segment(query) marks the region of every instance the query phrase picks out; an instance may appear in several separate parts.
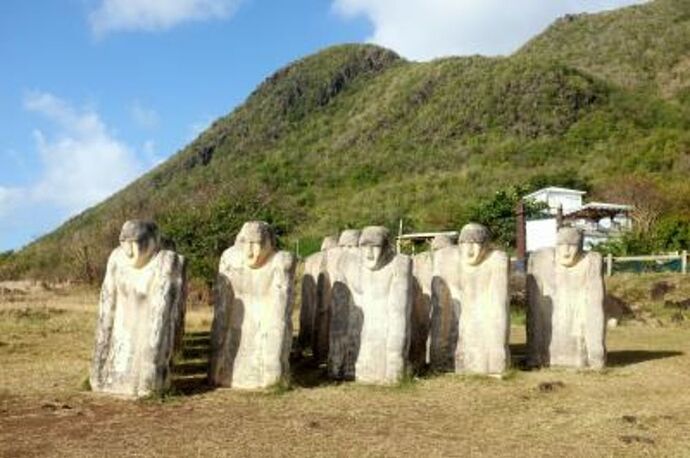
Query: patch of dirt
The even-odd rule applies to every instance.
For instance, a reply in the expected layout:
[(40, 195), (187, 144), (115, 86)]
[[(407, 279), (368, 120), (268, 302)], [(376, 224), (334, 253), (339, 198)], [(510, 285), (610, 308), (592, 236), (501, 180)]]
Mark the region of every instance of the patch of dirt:
[(619, 321), (624, 318), (635, 318), (635, 313), (628, 303), (621, 298), (610, 293), (608, 293), (605, 298), (604, 304), (605, 314), (607, 318), (614, 318)]
[(657, 443), (653, 439), (641, 436), (635, 435), (623, 435), (618, 437), (623, 443), (628, 444), (639, 444), (650, 445), (654, 445)]
[(654, 301), (659, 301), (664, 299), (667, 293), (669, 293), (676, 289), (676, 286), (666, 281), (660, 281), (653, 284), (650, 290), (650, 299)]
[(564, 388), (566, 384), (561, 381), (550, 381), (544, 382), (539, 383), (538, 388), (539, 392), (546, 393), (554, 392)]
[(638, 419), (636, 416), (632, 415), (624, 415), (620, 418), (624, 421), (623, 422), (630, 424), (634, 424), (637, 423)]
[(38, 321), (46, 321), (55, 316), (63, 315), (67, 310), (56, 308), (31, 308), (27, 307), (25, 308), (0, 310), (0, 318), (5, 318), (5, 317), (17, 320)]
[(677, 309), (683, 311), (690, 311), (690, 298), (689, 298), (679, 301), (665, 301), (664, 306), (666, 308)]

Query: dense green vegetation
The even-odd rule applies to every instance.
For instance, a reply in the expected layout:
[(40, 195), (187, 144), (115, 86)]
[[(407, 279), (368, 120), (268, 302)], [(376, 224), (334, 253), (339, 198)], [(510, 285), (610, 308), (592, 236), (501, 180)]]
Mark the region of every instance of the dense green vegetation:
[(688, 53), (690, 8), (690, 0), (658, 0), (649, 5), (594, 15), (569, 15), (556, 22), (550, 29), (532, 40), (518, 53), (540, 58), (550, 58), (565, 62), (581, 70), (625, 87), (644, 88), (669, 97), (681, 95), (687, 98), (690, 93), (690, 57)]
[[(511, 242), (504, 223), (506, 206), (495, 203), (497, 191), (510, 200), (516, 189), (525, 190), (548, 184), (584, 187), (592, 197), (627, 202), (632, 195), (610, 191), (652, 189), (658, 217), (650, 219), (641, 236), (646, 237), (671, 215), (680, 226), (664, 223), (675, 244), (687, 243), (687, 223), (690, 219), (690, 106), (688, 50), (690, 46), (690, 0), (657, 0), (650, 3), (603, 14), (577, 16), (560, 20), (514, 55), (506, 58), (462, 57), (441, 59), (426, 63), (407, 62), (390, 51), (370, 45), (346, 45), (330, 48), (287, 66), (261, 84), (237, 110), (220, 119), (185, 149), (123, 190), (0, 263), (0, 275), (97, 280), (123, 220), (136, 217), (157, 219), (168, 240), (190, 260), (193, 277), (211, 282), (219, 255), (246, 219), (263, 218), (276, 226), (283, 246), (293, 249), (299, 240), (302, 254), (314, 250), (322, 236), (346, 228), (381, 223), (396, 229), (400, 218), (409, 230), (449, 230), (487, 214), (500, 215), (493, 227), (503, 242)], [(632, 203), (644, 203), (646, 193), (636, 193)], [(653, 248), (666, 249), (658, 235)]]

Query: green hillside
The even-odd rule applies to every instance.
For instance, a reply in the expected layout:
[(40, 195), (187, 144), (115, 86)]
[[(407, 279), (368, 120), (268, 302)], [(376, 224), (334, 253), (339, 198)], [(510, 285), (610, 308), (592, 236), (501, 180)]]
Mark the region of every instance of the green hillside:
[(658, 0), (649, 4), (601, 14), (562, 19), (509, 58), (457, 57), (422, 63), (410, 62), (385, 49), (368, 45), (346, 45), (330, 48), (289, 65), (266, 80), (232, 113), (216, 121), (206, 132), (172, 158), (104, 202), (67, 222), (60, 228), (0, 262), (0, 276), (26, 276), (97, 281), (124, 219), (139, 217), (156, 219), (170, 242), (191, 261), (191, 273), (196, 279), (212, 280), (219, 255), (230, 244), (243, 221), (260, 217), (276, 225), (283, 245), (292, 248), (299, 239), (302, 254), (313, 249), (323, 235), (348, 227), (382, 223), (394, 228), (401, 217), (410, 229), (454, 229), (476, 215), (479, 207), (498, 191), (518, 185), (525, 189), (545, 184), (586, 186), (594, 197), (611, 197), (611, 190), (625, 190), (631, 177), (654, 188), (675, 222), (690, 220), (690, 98), (689, 94), (690, 0)]
[(678, 95), (685, 97), (690, 96), (690, 25), (690, 0), (657, 0), (652, 3), (594, 15), (570, 15), (559, 20), (546, 31), (526, 44), (518, 54), (541, 58), (554, 58), (596, 76), (625, 87), (650, 90), (666, 97)]

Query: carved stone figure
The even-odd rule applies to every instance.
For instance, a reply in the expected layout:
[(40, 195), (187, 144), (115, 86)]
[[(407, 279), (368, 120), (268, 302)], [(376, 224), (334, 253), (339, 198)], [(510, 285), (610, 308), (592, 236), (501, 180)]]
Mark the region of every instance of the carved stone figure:
[(225, 251), (220, 260), (214, 316), (211, 337), (211, 354), (209, 380), (216, 385), (244, 389), (255, 389), (268, 387), (281, 381), (289, 372), (289, 356), (292, 338), (291, 311), (291, 301), (295, 262), (292, 253), (276, 251), (274, 234), (267, 222), (253, 221), (244, 224), (237, 237), (234, 245)]
[(582, 252), (582, 234), (574, 228), (565, 227), (558, 230), (556, 249), (548, 248), (531, 253), (528, 264), (527, 289), (529, 304), (527, 322), (528, 346), (528, 365), (533, 367), (546, 366), (555, 366), (598, 369), (604, 366), (606, 358), (604, 304), (605, 293), (601, 255), (595, 252)]
[(136, 397), (141, 397), (166, 390), (170, 384), (171, 362), (174, 351), (180, 345), (183, 332), (186, 292), (185, 259), (174, 252), (160, 249), (158, 230), (154, 223), (134, 220), (124, 223), (120, 236), (120, 246), (114, 250), (109, 258), (101, 293), (94, 354), (90, 374), (90, 383), (93, 391)]
[(355, 380), (367, 383), (385, 384), (397, 382), (406, 372), (410, 337), (410, 320), (412, 296), (412, 261), (407, 255), (396, 255), (392, 247), (389, 232), (385, 227), (371, 226), (363, 230), (359, 241), (360, 253), (359, 269), (353, 270), (357, 277), (348, 281), (353, 285), (354, 308), (356, 313), (350, 315), (350, 324), (354, 329), (351, 349), (355, 354)]
[(431, 298), (431, 289), (433, 277), (433, 262), (434, 252), (452, 245), (453, 241), (450, 237), (444, 234), (439, 234), (432, 240), (430, 250), (413, 256), (413, 305), (411, 317), (411, 337), (409, 358), (413, 368), (417, 371), (421, 370), (425, 365), (430, 363), (430, 331), (432, 315)]
[(305, 259), (304, 266), (304, 270), (302, 278), (300, 318), (300, 327), (299, 331), (298, 342), (300, 349), (313, 348), (313, 342), (315, 335), (314, 330), (316, 325), (320, 324), (322, 319), (320, 314), (317, 321), (317, 310), (321, 315), (325, 308), (324, 302), (327, 291), (330, 287), (326, 270), (326, 256), (328, 251), (337, 247), (337, 237), (329, 236), (323, 239), (321, 247), (321, 251), (313, 254)]
[(319, 355), (319, 360), (327, 357), (329, 377), (336, 379), (354, 379), (354, 371), (356, 340), (361, 325), (353, 299), (352, 282), (357, 277), (359, 264), (359, 243), (361, 230), (349, 229), (342, 232), (338, 241), (338, 248), (330, 250), (327, 255), (327, 283), (330, 287), (325, 295), (324, 308), (321, 314), (318, 342), (318, 350), (314, 353)]
[[(434, 258), (434, 277), (432, 285), (432, 307), (435, 315), (432, 326), (432, 362), (438, 369), (449, 369), (451, 365), (455, 372), (498, 375), (505, 371), (510, 361), (508, 342), (510, 329), (508, 291), (509, 261), (507, 254), (490, 248), (488, 230), (482, 225), (472, 223), (463, 227), (459, 239), (459, 246), (445, 248), (438, 251)], [(454, 320), (458, 326), (452, 326)]]

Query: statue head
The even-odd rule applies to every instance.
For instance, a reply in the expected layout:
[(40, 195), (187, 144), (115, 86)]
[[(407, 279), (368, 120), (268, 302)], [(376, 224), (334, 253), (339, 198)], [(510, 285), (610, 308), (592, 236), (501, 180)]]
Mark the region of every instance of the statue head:
[(472, 266), (480, 265), (489, 250), (490, 233), (486, 227), (480, 224), (474, 223), (469, 223), (462, 228), (458, 241), (461, 251), (462, 261), (466, 264)]
[(272, 229), (266, 222), (260, 221), (251, 221), (245, 223), (242, 227), (236, 238), (235, 245), (241, 249), (244, 264), (248, 267), (254, 269), (261, 268), (275, 251), (275, 237)]
[(388, 263), (392, 256), (392, 250), (390, 240), (390, 234), (387, 228), (380, 226), (370, 226), (363, 229), (360, 236), (359, 245), (361, 249), (365, 267), (370, 270), (379, 270)]
[(130, 220), (125, 222), (121, 230), (119, 238), (120, 246), (125, 256), (126, 262), (132, 267), (139, 269), (147, 265), (159, 249), (159, 242), (158, 229), (155, 223), (149, 221), (135, 220)]
[(454, 245), (453, 244), (453, 240), (449, 235), (445, 234), (440, 234), (435, 236), (431, 242), (431, 250), (434, 251)]
[(335, 248), (338, 246), (338, 241), (337, 237), (333, 236), (328, 236), (323, 239), (321, 247), (321, 251), (325, 251), (330, 249)]
[(572, 227), (563, 227), (558, 230), (557, 234), (556, 249), (555, 248), (557, 262), (565, 267), (571, 267), (575, 265), (581, 257), (583, 248), (583, 236), (581, 231)]
[(338, 242), (339, 247), (351, 248), (355, 248), (359, 246), (359, 242), (361, 234), (361, 230), (351, 229), (345, 229), (340, 235)]

